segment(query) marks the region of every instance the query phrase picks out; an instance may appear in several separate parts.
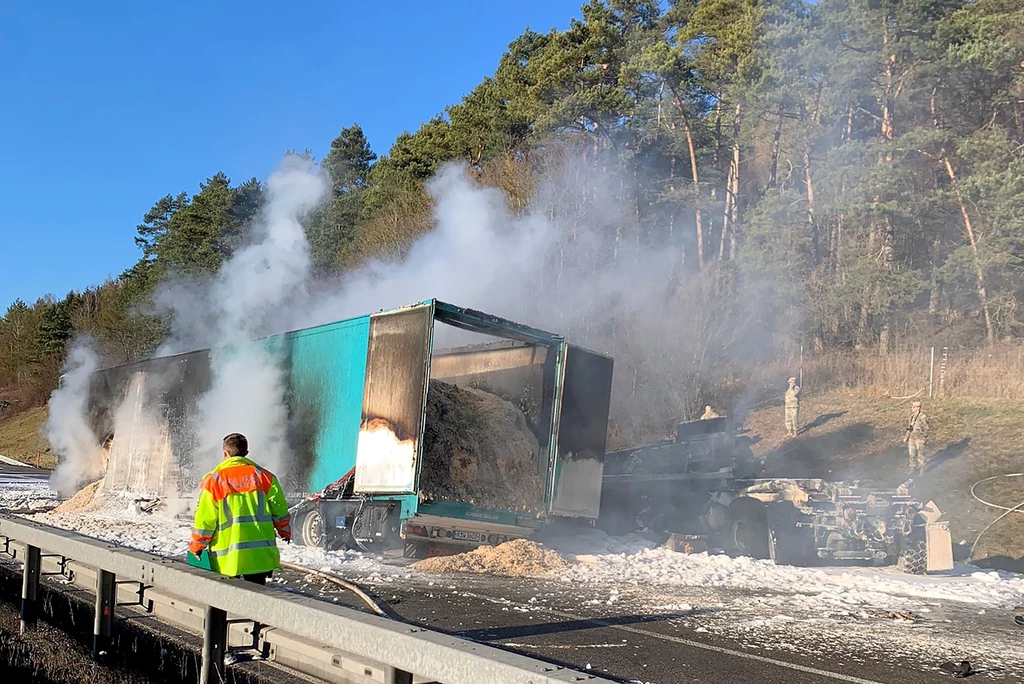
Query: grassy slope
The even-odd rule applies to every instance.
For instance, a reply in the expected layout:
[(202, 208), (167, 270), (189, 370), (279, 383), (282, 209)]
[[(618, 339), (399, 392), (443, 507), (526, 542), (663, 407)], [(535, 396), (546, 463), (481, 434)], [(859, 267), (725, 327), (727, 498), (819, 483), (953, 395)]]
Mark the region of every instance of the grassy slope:
[[(895, 486), (906, 480), (908, 472), (907, 450), (901, 443), (910, 410), (910, 400), (896, 400), (844, 392), (806, 396), (801, 405), (801, 429), (798, 438), (784, 441), (783, 411), (780, 405), (752, 412), (745, 423), (749, 436), (756, 441), (753, 452), (767, 458), (770, 475), (848, 480), (859, 479), (864, 485)], [(965, 540), (971, 545), (982, 529), (1003, 512), (975, 502), (970, 493), (971, 485), (984, 477), (1024, 471), (1024, 402), (983, 400), (923, 399), (923, 409), (928, 418), (930, 437), (926, 452), (929, 457), (925, 475), (916, 479), (911, 492), (922, 501), (934, 500), (951, 524), (954, 543)], [(978, 545), (975, 558), (991, 557), (992, 562), (1024, 569), (1024, 514), (1012, 513), (991, 528)], [(1024, 500), (1024, 478), (1003, 478), (980, 485), (976, 493), (991, 502), (1012, 507)]]
[[(34, 408), (0, 422), (0, 455), (34, 464), (36, 453), (44, 451), (48, 446), (45, 439), (40, 436), (40, 431), (48, 413), (45, 408)], [(50, 454), (46, 453), (41, 456), (41, 466), (52, 468), (55, 463), (55, 458)]]

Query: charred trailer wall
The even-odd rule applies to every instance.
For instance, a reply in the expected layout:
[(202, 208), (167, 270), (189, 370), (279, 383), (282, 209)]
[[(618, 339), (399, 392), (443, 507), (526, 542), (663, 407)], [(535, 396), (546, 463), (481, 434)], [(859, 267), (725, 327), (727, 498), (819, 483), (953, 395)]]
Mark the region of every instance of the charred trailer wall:
[(550, 510), (555, 515), (595, 519), (599, 517), (613, 368), (612, 358), (570, 345), (566, 346), (558, 435), (558, 451)]
[(210, 385), (209, 356), (204, 350), (180, 355), (152, 359), (101, 370), (93, 374), (87, 405), (91, 430), (101, 444), (107, 442), (109, 459), (106, 465), (105, 489), (168, 494), (185, 491), (195, 486), (201, 473), (195, 473), (192, 459), (196, 449), (196, 402)]

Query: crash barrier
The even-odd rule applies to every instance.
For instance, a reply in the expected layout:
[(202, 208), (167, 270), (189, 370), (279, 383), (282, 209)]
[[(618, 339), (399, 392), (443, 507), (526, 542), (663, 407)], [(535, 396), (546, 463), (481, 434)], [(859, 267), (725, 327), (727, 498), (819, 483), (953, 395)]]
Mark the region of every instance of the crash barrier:
[(255, 649), (268, 660), (328, 682), (411, 684), (415, 681), (448, 684), (478, 684), (483, 681), (516, 684), (564, 684), (568, 682), (606, 682), (610, 680), (352, 609), (203, 571), (176, 560), (135, 551), (25, 519), (0, 515), (0, 538), (7, 553), (23, 565), (21, 609), (22, 630), (33, 629), (38, 615), (37, 596), (41, 574), (59, 574), (95, 591), (94, 658), (108, 648), (115, 616), (144, 613), (203, 636), (200, 683), (213, 684), (223, 681), (225, 655), (232, 647)]

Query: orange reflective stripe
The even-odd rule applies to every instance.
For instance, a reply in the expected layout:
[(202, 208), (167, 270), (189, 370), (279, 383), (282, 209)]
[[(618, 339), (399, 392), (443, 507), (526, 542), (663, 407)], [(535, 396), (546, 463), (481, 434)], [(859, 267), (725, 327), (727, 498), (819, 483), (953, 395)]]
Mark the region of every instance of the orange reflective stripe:
[(265, 494), (269, 492), (273, 482), (273, 476), (261, 468), (248, 465), (239, 465), (216, 470), (203, 480), (201, 487), (210, 493), (216, 502), (221, 501), (232, 493), (249, 493), (255, 491), (259, 491)]

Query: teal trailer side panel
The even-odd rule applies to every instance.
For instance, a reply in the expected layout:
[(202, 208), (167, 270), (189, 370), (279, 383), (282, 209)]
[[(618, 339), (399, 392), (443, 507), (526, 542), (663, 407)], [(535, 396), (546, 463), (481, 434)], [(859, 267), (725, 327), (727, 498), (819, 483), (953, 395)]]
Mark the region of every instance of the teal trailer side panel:
[(370, 315), (288, 334), (288, 367), (291, 395), (289, 403), (293, 443), (306, 446), (312, 453), (312, 462), (306, 466), (306, 492), (317, 492), (340, 479), (355, 467), (365, 380), (370, 324)]

